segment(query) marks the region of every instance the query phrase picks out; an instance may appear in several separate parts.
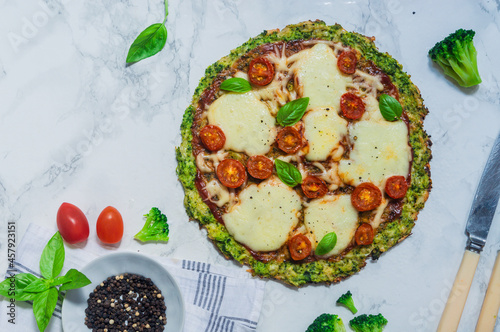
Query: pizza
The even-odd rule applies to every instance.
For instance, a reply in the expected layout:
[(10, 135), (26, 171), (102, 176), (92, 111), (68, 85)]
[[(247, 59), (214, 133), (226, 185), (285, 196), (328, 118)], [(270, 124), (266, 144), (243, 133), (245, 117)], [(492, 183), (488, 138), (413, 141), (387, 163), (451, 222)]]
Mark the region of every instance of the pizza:
[(223, 255), (249, 267), (251, 274), (265, 278), (273, 278), (295, 286), (311, 283), (328, 283), (337, 282), (359, 271), (370, 257), (375, 259), (409, 235), (431, 189), (429, 162), (431, 158), (430, 139), (423, 129), (423, 120), (428, 111), (424, 105), (419, 91), (395, 59), (377, 49), (372, 38), (344, 30), (340, 25), (327, 26), (323, 21), (308, 21), (276, 30), (266, 31), (235, 49), (208, 68), (195, 91), (191, 105), (186, 109), (181, 126), (182, 144), (175, 150), (178, 162), (177, 173), (185, 191), (185, 205), (188, 215), (199, 222)]

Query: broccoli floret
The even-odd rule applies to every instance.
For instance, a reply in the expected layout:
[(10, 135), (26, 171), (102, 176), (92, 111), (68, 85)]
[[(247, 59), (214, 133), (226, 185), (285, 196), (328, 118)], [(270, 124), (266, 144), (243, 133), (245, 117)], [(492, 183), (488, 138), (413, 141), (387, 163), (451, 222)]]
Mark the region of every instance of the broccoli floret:
[(351, 292), (349, 291), (346, 292), (348, 293), (343, 294), (337, 301), (338, 304), (341, 304), (345, 306), (354, 314), (356, 314), (358, 310), (356, 308), (353, 301)]
[(133, 237), (141, 242), (152, 241), (160, 241), (167, 242), (169, 239), (169, 226), (167, 222), (167, 218), (158, 208), (152, 207), (148, 214), (143, 216), (147, 218), (144, 227)]
[(346, 330), (341, 318), (336, 315), (324, 313), (317, 317), (313, 322), (308, 328), (305, 332), (345, 332)]
[(467, 87), (473, 86), (482, 82), (477, 67), (477, 53), (473, 43), (473, 38), (476, 33), (472, 30), (459, 29), (438, 43), (429, 51), (429, 55), (433, 61), (437, 63), (443, 70), (445, 74), (456, 80), (460, 86)]
[(363, 314), (352, 319), (349, 323), (352, 329), (357, 332), (381, 332), (385, 326), (388, 322), (386, 318), (382, 314), (374, 315), (369, 315)]

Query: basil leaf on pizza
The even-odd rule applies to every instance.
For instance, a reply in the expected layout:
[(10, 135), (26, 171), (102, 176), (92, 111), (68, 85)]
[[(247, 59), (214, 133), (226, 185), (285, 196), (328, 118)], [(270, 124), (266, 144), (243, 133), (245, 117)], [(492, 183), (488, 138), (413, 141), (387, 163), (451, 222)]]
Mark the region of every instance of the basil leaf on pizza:
[[(423, 120), (427, 112), (419, 91), (399, 64), (387, 53), (378, 51), (372, 39), (343, 29), (340, 25), (327, 26), (323, 21), (309, 21), (266, 32), (248, 41), (208, 68), (195, 91), (191, 105), (186, 110), (181, 127), (182, 143), (176, 150), (178, 164), (177, 173), (185, 191), (186, 210), (190, 218), (198, 220), (223, 255), (248, 266), (253, 275), (273, 279), (296, 286), (312, 283), (336, 283), (361, 270), (369, 258), (377, 258), (409, 235), (428, 196), (431, 186), (429, 163), (431, 155), (429, 138), (423, 129)], [(408, 183), (403, 193), (385, 189), (384, 185), (394, 183), (397, 178), (399, 183)], [(376, 204), (371, 204), (369, 209), (359, 208), (376, 191)], [(248, 77), (251, 89), (238, 78)], [(405, 121), (391, 121), (402, 117)], [(368, 236), (364, 229), (370, 227)]]
[(234, 77), (221, 82), (223, 83), (220, 85), (220, 89), (223, 90), (232, 92), (243, 93), (250, 91), (252, 89), (250, 83), (246, 80), (242, 78)]
[(324, 236), (318, 244), (315, 251), (316, 255), (317, 255), (321, 256), (326, 254), (332, 250), (335, 246), (337, 242), (337, 236), (335, 232), (330, 232)]
[(276, 120), (280, 126), (291, 126), (297, 123), (301, 119), (305, 112), (309, 103), (309, 97), (304, 97), (306, 98), (301, 98), (294, 100), (290, 102), (281, 107), (277, 114)]
[(291, 187), (294, 187), (302, 182), (302, 177), (300, 172), (295, 166), (290, 163), (282, 161), (283, 160), (276, 159), (275, 162), (276, 171), (279, 178), (282, 182)]
[(383, 117), (388, 121), (394, 121), (400, 118), (402, 114), (402, 107), (398, 100), (391, 96), (386, 94), (382, 94), (379, 98), (379, 105), (380, 111)]

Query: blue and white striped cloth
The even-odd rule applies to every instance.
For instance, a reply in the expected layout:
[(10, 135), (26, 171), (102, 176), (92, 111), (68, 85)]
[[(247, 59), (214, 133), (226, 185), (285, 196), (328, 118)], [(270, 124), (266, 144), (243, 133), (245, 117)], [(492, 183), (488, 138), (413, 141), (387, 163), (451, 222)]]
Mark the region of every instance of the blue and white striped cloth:
[[(245, 271), (238, 269), (234, 269), (188, 260), (181, 260), (163, 257), (155, 257), (175, 278), (181, 290), (185, 305), (185, 323), (183, 332), (247, 332), (256, 331), (265, 289), (265, 282), (259, 279), (253, 278)], [(40, 277), (39, 266), (40, 254), (48, 241), (53, 234), (51, 230), (31, 223), (17, 249), (17, 256), (14, 265), (14, 271), (8, 271), (6, 277), (13, 273), (29, 272)], [(15, 325), (7, 321), (8, 299), (3, 299), (0, 303), (0, 331), (27, 332), (38, 331), (32, 310), (31, 302), (16, 302), (16, 314)], [(66, 250), (66, 257), (62, 274), (71, 268), (80, 269), (92, 260), (98, 256), (85, 249)], [(46, 331), (51, 332), (57, 332), (62, 331), (61, 317), (61, 297), (58, 302), (52, 318)]]

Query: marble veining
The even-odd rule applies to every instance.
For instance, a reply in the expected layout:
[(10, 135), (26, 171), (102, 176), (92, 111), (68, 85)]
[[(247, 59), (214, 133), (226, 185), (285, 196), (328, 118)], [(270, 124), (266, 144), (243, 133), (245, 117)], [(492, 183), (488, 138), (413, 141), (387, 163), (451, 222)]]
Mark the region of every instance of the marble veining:
[[(360, 273), (339, 284), (294, 289), (268, 281), (258, 331), (303, 331), (314, 318), (323, 312), (338, 313), (346, 323), (353, 317), (346, 309), (335, 305), (335, 300), (348, 289), (353, 293), (360, 313), (383, 313), (389, 321), (386, 331), (431, 331), (435, 329), (462, 256), (466, 240), (464, 229), (472, 198), (493, 141), (500, 129), (500, 63), (497, 58), (500, 51), (499, 0), (391, 1), (272, 1), (214, 0), (190, 1), (170, 0), (167, 24), (168, 40), (162, 53), (131, 66), (124, 65), (128, 48), (139, 32), (149, 25), (163, 20), (164, 6), (163, 1), (81, 2), (70, 0), (31, 0), (16, 2), (0, 0), (0, 217), (4, 222), (15, 221), (19, 241), (31, 221), (56, 230), (55, 217), (59, 205), (65, 201), (78, 205), (88, 216), (91, 227), (90, 241), (95, 241), (95, 220), (103, 208), (111, 204), (121, 211), (125, 221), (125, 235), (120, 247), (156, 255), (182, 258), (241, 268), (221, 256), (194, 222), (189, 222), (183, 207), (183, 190), (176, 177), (174, 147), (180, 143), (179, 127), (194, 90), (206, 67), (239, 45), (263, 31), (310, 19), (322, 19), (329, 24), (340, 23), (347, 29), (375, 37), (377, 46), (397, 59), (420, 89), (429, 112), (424, 125), (433, 140), (432, 180), (433, 189), (425, 208), (420, 214), (412, 236), (374, 262), (369, 262)], [(478, 88), (462, 89), (446, 78), (427, 57), (427, 50), (456, 28), (474, 28), (479, 67), (483, 82)], [(463, 332), (474, 329), (495, 257), (500, 247), (500, 216), (497, 212), (479, 264), (459, 330)], [(142, 215), (155, 205), (167, 214), (171, 228), (171, 239), (167, 245), (141, 245), (131, 238), (143, 224)], [(6, 270), (6, 226), (0, 229), (0, 271)], [(101, 248), (97, 254), (109, 253), (109, 249)]]

